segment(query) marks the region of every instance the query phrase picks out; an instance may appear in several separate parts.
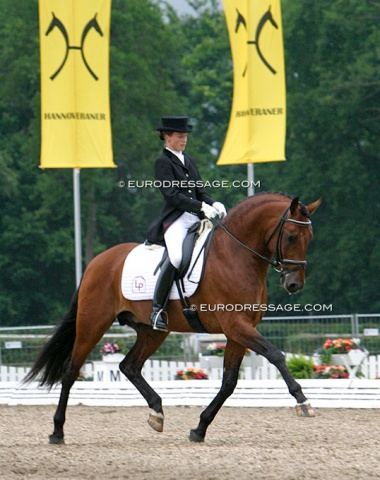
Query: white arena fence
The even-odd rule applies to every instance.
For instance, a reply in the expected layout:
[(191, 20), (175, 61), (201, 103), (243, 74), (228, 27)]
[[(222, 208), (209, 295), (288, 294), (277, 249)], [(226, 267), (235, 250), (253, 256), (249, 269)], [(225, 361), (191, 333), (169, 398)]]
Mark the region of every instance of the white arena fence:
[[(143, 368), (143, 374), (146, 379), (162, 398), (164, 406), (197, 406), (204, 407), (210, 403), (220, 389), (223, 369), (215, 363), (223, 361), (221, 357), (201, 357), (199, 362), (185, 362), (157, 360), (147, 360)], [(305, 394), (315, 408), (380, 408), (380, 356), (368, 356), (361, 364), (362, 378), (342, 379), (304, 379), (298, 380)], [(81, 373), (86, 381), (76, 381), (70, 392), (69, 405), (106, 406), (119, 407), (146, 406), (146, 402), (138, 391), (121, 373), (118, 368), (118, 362), (95, 361), (91, 363), (86, 363)], [(294, 400), (288, 392), (285, 382), (280, 378), (278, 370), (265, 359), (251, 352), (249, 356), (244, 358), (240, 372), (238, 384), (233, 394), (225, 403), (226, 407), (294, 407)], [(27, 385), (21, 383), (29, 369), (15, 366), (0, 366), (0, 405), (14, 406), (19, 405), (57, 405), (60, 393), (60, 384), (50, 390), (39, 387), (37, 381)], [(201, 368), (209, 375), (209, 380), (173, 380), (178, 371), (186, 368)]]
[[(301, 385), (304, 393), (315, 409), (328, 408), (363, 408), (380, 409), (380, 380), (354, 379), (342, 379), (304, 380), (297, 380)], [(124, 407), (147, 406), (146, 402), (142, 396), (129, 381), (112, 381), (76, 381), (70, 392), (69, 405), (101, 406)], [(289, 393), (285, 383), (282, 379), (262, 380), (248, 380), (240, 379), (234, 392), (225, 403), (225, 407), (284, 407), (295, 408), (295, 400)], [(171, 381), (160, 380), (148, 382), (162, 398), (164, 408), (168, 406), (195, 406), (204, 407), (208, 405), (217, 394), (221, 385), (221, 380), (205, 380)], [(41, 387), (35, 382), (26, 386), (17, 381), (0, 382), (0, 405), (14, 406), (21, 405), (58, 405), (61, 387), (59, 385), (49, 390)]]
[[(170, 361), (160, 360), (147, 360), (142, 371), (144, 377), (148, 382), (167, 381), (173, 381), (178, 371), (187, 368), (201, 368), (208, 376), (210, 380), (221, 380), (223, 372), (222, 357), (200, 357), (200, 362), (194, 362)], [(281, 378), (278, 370), (264, 358), (252, 353), (244, 359), (243, 365), (240, 370), (239, 380), (276, 380)], [(108, 362), (96, 361), (87, 364), (83, 367), (82, 372), (83, 378), (97, 383), (104, 382), (127, 382), (128, 380), (119, 371), (117, 362)], [(362, 379), (380, 379), (380, 355), (376, 356), (368, 356), (363, 362), (361, 366), (361, 371)], [(0, 382), (21, 382), (28, 372), (29, 368), (22, 367), (6, 366), (0, 366)], [(293, 357), (293, 354), (286, 354), (287, 358)], [(220, 362), (220, 366), (215, 366), (215, 362)], [(323, 381), (331, 381), (328, 379)]]

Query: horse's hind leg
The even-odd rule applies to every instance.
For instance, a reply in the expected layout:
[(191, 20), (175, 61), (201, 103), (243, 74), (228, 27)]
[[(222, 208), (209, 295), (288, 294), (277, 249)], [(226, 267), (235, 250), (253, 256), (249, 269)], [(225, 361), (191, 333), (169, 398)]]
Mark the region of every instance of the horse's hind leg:
[(49, 444), (64, 444), (64, 437), (63, 426), (65, 422), (66, 416), (66, 410), (70, 392), (71, 388), (75, 381), (77, 377), (79, 372), (74, 368), (70, 365), (69, 369), (64, 375), (61, 385), (61, 391), (58, 405), (53, 419), (54, 423), (54, 428), (53, 432), (49, 437)]
[(237, 384), (238, 380), (239, 369), (245, 352), (245, 348), (229, 339), (226, 346), (224, 357), (224, 371), (221, 389), (210, 404), (201, 414), (199, 423), (197, 428), (190, 431), (189, 439), (193, 442), (203, 442), (206, 434), (207, 429), (226, 400), (233, 392)]
[(148, 422), (153, 429), (159, 432), (163, 432), (164, 417), (161, 398), (146, 381), (140, 373), (145, 362), (159, 347), (167, 337), (169, 333), (154, 330), (149, 326), (145, 324), (133, 324), (132, 327), (136, 330), (137, 336), (136, 342), (128, 353), (126, 357), (121, 363), (119, 367), (121, 371), (131, 382), (143, 396), (152, 410)]
[(70, 391), (79, 374), (80, 370), (86, 359), (96, 345), (111, 325), (115, 317), (109, 311), (108, 314), (104, 311), (103, 317), (93, 313), (82, 314), (78, 313), (76, 322), (77, 322), (76, 338), (74, 344), (71, 357), (68, 361), (67, 368), (62, 378), (60, 398), (54, 417), (54, 428), (53, 432), (49, 437), (50, 444), (60, 444), (64, 443), (64, 433), (63, 428), (66, 417), (66, 412)]

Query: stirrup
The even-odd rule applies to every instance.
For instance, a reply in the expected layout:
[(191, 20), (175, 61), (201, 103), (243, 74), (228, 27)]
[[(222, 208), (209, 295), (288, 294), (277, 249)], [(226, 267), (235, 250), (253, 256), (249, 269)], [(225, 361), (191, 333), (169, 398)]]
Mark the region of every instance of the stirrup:
[[(168, 330), (168, 320), (167, 322), (168, 317), (166, 312), (161, 308), (161, 309), (156, 312), (154, 317), (155, 318), (151, 319), (150, 325), (151, 324), (154, 330), (162, 331), (167, 332)], [(165, 315), (166, 319), (164, 317)]]

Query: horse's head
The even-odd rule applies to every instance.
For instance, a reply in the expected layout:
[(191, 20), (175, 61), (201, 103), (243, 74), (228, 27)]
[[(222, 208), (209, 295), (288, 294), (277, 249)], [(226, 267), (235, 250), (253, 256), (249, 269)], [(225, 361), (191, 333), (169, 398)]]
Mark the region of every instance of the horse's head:
[(269, 237), (267, 244), (274, 255), (277, 265), (275, 269), (281, 273), (281, 285), (287, 290), (289, 294), (295, 293), (304, 287), (305, 280), (306, 254), (308, 245), (313, 235), (312, 230), (310, 217), (321, 203), (320, 199), (307, 206), (299, 202), (298, 197), (292, 200), (290, 205), (285, 211)]

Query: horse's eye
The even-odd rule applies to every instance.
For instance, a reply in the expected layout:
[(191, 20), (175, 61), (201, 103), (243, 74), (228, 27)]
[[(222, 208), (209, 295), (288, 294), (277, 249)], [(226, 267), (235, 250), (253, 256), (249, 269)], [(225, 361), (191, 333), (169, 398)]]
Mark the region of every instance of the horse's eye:
[(288, 234), (287, 235), (287, 239), (290, 244), (294, 244), (296, 240), (296, 237), (292, 235)]

